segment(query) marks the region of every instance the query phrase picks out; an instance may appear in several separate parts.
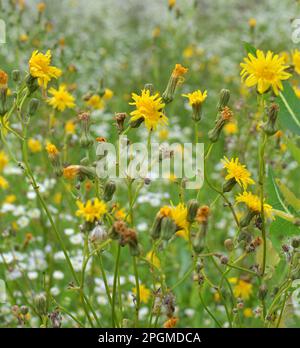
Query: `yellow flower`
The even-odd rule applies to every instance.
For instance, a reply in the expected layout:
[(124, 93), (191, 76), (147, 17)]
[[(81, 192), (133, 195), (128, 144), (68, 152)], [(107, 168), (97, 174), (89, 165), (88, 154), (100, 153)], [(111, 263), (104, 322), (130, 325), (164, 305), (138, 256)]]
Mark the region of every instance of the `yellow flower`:
[(58, 109), (59, 111), (63, 111), (67, 108), (71, 108), (75, 107), (74, 98), (67, 90), (65, 85), (60, 85), (58, 89), (50, 88), (48, 92), (54, 96), (52, 97), (47, 101), (49, 105), (51, 105), (54, 109)]
[(54, 144), (48, 142), (46, 146), (46, 150), (49, 156), (53, 156), (54, 157), (58, 155), (59, 153), (58, 149), (57, 148)]
[(234, 180), (244, 189), (246, 189), (248, 185), (254, 184), (255, 182), (250, 178), (251, 174), (250, 173), (246, 168), (246, 166), (241, 164), (238, 158), (232, 158), (229, 162), (229, 160), (225, 155), (223, 161), (222, 159), (223, 167), (227, 169), (227, 175), (224, 180), (236, 179)]
[(187, 73), (188, 71), (188, 69), (184, 67), (180, 64), (176, 64), (174, 70), (173, 68), (172, 76), (175, 78), (181, 77)]
[(62, 198), (62, 194), (59, 192), (55, 194), (53, 198), (54, 203), (58, 205), (61, 203)]
[(36, 153), (42, 151), (42, 146), (39, 140), (32, 138), (31, 137), (28, 141), (28, 146), (30, 150), (32, 153)]
[(148, 252), (146, 256), (146, 259), (157, 268), (160, 268), (160, 261), (156, 254), (155, 254), (153, 250), (152, 250)]
[(5, 88), (6, 90), (8, 81), (8, 76), (5, 71), (4, 71), (0, 69), (0, 89)]
[(7, 195), (5, 198), (4, 202), (7, 203), (11, 204), (15, 202), (16, 200), (17, 199), (15, 195), (11, 194), (12, 195)]
[(104, 108), (104, 103), (101, 97), (100, 96), (95, 94), (96, 95), (92, 95), (87, 101), (86, 104), (97, 110), (100, 110)]
[(176, 4), (176, 0), (168, 0), (168, 5), (171, 10)]
[[(148, 289), (142, 284), (141, 285), (140, 283), (139, 288), (140, 301), (146, 303), (148, 302), (151, 294), (151, 291)], [(138, 289), (134, 288), (132, 290), (135, 295), (137, 294), (137, 290)]]
[(245, 308), (243, 312), (243, 315), (247, 318), (249, 318), (253, 316), (253, 312), (251, 308)]
[(255, 27), (257, 23), (255, 18), (250, 18), (248, 21), (248, 26), (249, 24), (250, 28), (254, 28)]
[(203, 93), (199, 90), (197, 90), (191, 93), (181, 95), (189, 99), (189, 103), (191, 106), (198, 105), (203, 103), (207, 97), (207, 93), (206, 89)]
[(105, 92), (103, 96), (103, 99), (108, 100), (110, 100), (112, 98), (114, 94), (112, 90), (107, 88), (106, 87)]
[(300, 75), (300, 51), (296, 49), (296, 50), (293, 51), (292, 55), (292, 59), (295, 71)]
[(66, 122), (65, 127), (65, 133), (68, 134), (75, 134), (75, 127), (76, 127), (74, 122), (70, 120)]
[(236, 123), (234, 122), (228, 122), (224, 127), (224, 131), (226, 135), (232, 135), (237, 133), (238, 131), (238, 127)]
[(41, 2), (37, 4), (37, 9), (39, 13), (40, 11), (40, 13), (45, 11), (46, 7), (46, 4), (43, 2)]
[(283, 90), (283, 86), (281, 81), (288, 79), (291, 75), (284, 70), (289, 67), (284, 64), (284, 58), (277, 55), (270, 51), (268, 51), (266, 55), (263, 51), (257, 49), (255, 57), (253, 54), (249, 53), (247, 58), (244, 58), (244, 62), (240, 64), (242, 68), (241, 74), (242, 80), (246, 85), (248, 87), (252, 87), (257, 84), (257, 91), (262, 94), (266, 92), (271, 87), (276, 95), (279, 95), (279, 90)]
[(28, 35), (26, 34), (21, 34), (19, 37), (19, 41), (24, 43), (25, 42), (29, 41), (28, 40)]
[(4, 177), (0, 176), (0, 188), (5, 190), (6, 189), (10, 186), (9, 185), (7, 181)]
[(239, 297), (243, 299), (243, 300), (247, 300), (249, 299), (252, 292), (253, 285), (250, 283), (240, 279), (235, 286), (234, 285), (233, 292), (235, 297)]
[(97, 198), (96, 198), (92, 200), (88, 200), (85, 204), (79, 201), (77, 201), (78, 210), (76, 212), (76, 216), (80, 216), (84, 218), (87, 222), (93, 222), (97, 219), (98, 221), (107, 211), (107, 207), (105, 203)]
[(120, 209), (118, 209), (115, 213), (114, 215), (117, 220), (123, 220), (125, 219), (127, 215), (124, 208)]
[[(241, 194), (239, 194), (236, 198), (236, 202), (239, 203), (245, 203), (248, 208), (252, 211), (256, 213), (260, 213), (261, 211), (261, 201), (260, 197), (251, 193), (252, 192), (246, 192), (246, 191)], [(268, 204), (264, 203), (264, 213), (266, 217), (272, 217), (272, 206)]]
[(176, 235), (180, 236), (187, 240), (188, 236), (188, 232), (189, 224), (187, 220), (187, 209), (184, 204), (181, 203), (176, 206), (172, 206), (172, 207), (168, 206), (164, 206), (159, 210), (158, 215), (160, 217), (170, 217), (175, 223), (177, 227), (177, 230)]
[(164, 128), (162, 129), (161, 129), (158, 135), (160, 140), (164, 140), (168, 139), (169, 133), (168, 129)]
[(43, 87), (43, 88), (47, 88), (47, 86), (49, 82), (52, 78), (56, 78), (56, 79), (61, 76), (62, 72), (61, 70), (53, 66), (50, 66), (51, 60), (51, 51), (49, 50), (44, 54), (35, 50), (32, 54), (32, 55), (29, 61), (29, 68), (31, 76), (36, 77), (38, 80), (39, 85)]
[(78, 165), (71, 165), (64, 168), (63, 169), (63, 176), (67, 179), (71, 180), (75, 178), (79, 172), (80, 170), (80, 166)]
[(195, 48), (191, 45), (189, 46), (188, 46), (184, 49), (183, 53), (183, 57), (186, 58), (190, 58), (195, 54), (194, 49)]
[(8, 162), (8, 158), (4, 151), (2, 151), (4, 150), (0, 151), (0, 172), (3, 171), (3, 170), (7, 164)]
[(150, 91), (145, 89), (141, 91), (141, 96), (140, 96), (132, 92), (132, 99), (135, 101), (128, 104), (135, 105), (137, 109), (130, 113), (131, 117), (131, 121), (135, 121), (142, 118), (144, 119), (146, 128), (150, 131), (155, 130), (158, 125), (168, 125), (168, 120), (162, 111), (165, 105), (162, 100), (158, 93), (154, 95), (150, 95)]
[(300, 88), (296, 86), (293, 87), (295, 93), (298, 98), (300, 98)]

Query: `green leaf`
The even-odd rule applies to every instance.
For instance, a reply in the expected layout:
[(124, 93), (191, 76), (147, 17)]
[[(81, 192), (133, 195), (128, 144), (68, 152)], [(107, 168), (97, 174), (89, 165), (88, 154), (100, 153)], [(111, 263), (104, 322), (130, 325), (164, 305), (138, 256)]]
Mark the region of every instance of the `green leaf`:
[(279, 121), (281, 128), (285, 129), (289, 129), (291, 131), (295, 134), (300, 135), (300, 101), (297, 97), (292, 87), (289, 82), (285, 81), (283, 83), (283, 90), (276, 99), (276, 101), (279, 105), (280, 108), (279, 113)]
[[(280, 261), (280, 259), (279, 255), (273, 246), (271, 239), (267, 239), (266, 242), (266, 269), (267, 273), (272, 274), (276, 267)], [(263, 242), (256, 250), (256, 261), (260, 266), (260, 268), (262, 268), (263, 258)]]
[[(284, 198), (277, 185), (275, 180), (273, 171), (271, 167), (269, 167), (268, 172), (268, 177), (266, 187), (268, 195), (268, 203), (272, 205), (273, 208), (283, 212), (284, 217), (284, 214), (293, 215), (284, 201)], [(282, 217), (276, 216), (276, 219), (271, 223), (270, 228), (270, 236), (277, 247), (279, 246), (279, 242), (281, 238), (283, 238), (287, 236), (291, 236), (299, 234), (300, 230), (294, 223)]]
[(250, 54), (256, 55), (256, 48), (252, 45), (249, 43), (245, 41), (243, 42), (244, 46), (244, 47), (247, 52), (248, 53), (252, 53)]
[(276, 179), (276, 182), (286, 202), (291, 206), (297, 211), (300, 211), (300, 200), (295, 196), (293, 192), (290, 191), (288, 187), (283, 184), (279, 179)]
[(295, 145), (293, 141), (287, 138), (286, 137), (285, 141), (289, 150), (291, 154), (298, 163), (300, 166), (300, 148), (299, 148)]

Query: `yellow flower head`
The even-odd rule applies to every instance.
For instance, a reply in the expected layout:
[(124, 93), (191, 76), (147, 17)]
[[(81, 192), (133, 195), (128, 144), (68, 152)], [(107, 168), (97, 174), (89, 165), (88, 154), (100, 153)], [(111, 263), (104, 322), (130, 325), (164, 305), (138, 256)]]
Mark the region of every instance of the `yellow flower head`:
[(67, 179), (71, 180), (75, 178), (78, 174), (80, 171), (80, 166), (78, 165), (71, 165), (64, 168), (63, 169), (63, 176)]
[(226, 135), (232, 135), (237, 133), (238, 131), (238, 127), (236, 123), (234, 122), (228, 122), (224, 127), (224, 131)]
[(37, 9), (39, 13), (40, 11), (40, 13), (45, 11), (46, 7), (46, 4), (43, 2), (41, 2), (37, 4)]
[(257, 49), (255, 57), (252, 53), (249, 53), (247, 58), (244, 58), (244, 62), (239, 65), (242, 67), (241, 75), (242, 79), (247, 87), (252, 87), (257, 84), (257, 91), (262, 94), (266, 92), (271, 87), (277, 96), (280, 92), (278, 91), (283, 89), (282, 80), (288, 79), (291, 75), (284, 70), (289, 67), (284, 64), (284, 58), (277, 55), (270, 51), (268, 51), (266, 55), (263, 51)]
[(113, 96), (114, 94), (112, 90), (107, 88), (106, 87), (103, 97), (103, 99), (108, 100), (110, 100)]
[(172, 76), (176, 78), (182, 77), (184, 75), (188, 72), (188, 69), (184, 67), (180, 64), (176, 64), (174, 70), (173, 68)]
[(207, 97), (207, 93), (206, 89), (203, 93), (199, 90), (197, 90), (191, 93), (181, 95), (189, 99), (189, 103), (191, 106), (198, 105), (203, 103)]
[(87, 101), (86, 104), (91, 107), (97, 110), (100, 110), (104, 108), (104, 104), (103, 100), (100, 96), (95, 94), (96, 95), (92, 95)]
[(5, 71), (4, 71), (0, 69), (0, 89), (5, 88), (7, 88), (8, 78), (8, 76)]
[(222, 159), (223, 167), (227, 169), (227, 175), (225, 178), (226, 180), (235, 179), (236, 182), (244, 189), (246, 189), (248, 185), (253, 184), (254, 184), (254, 181), (250, 178), (251, 174), (250, 173), (246, 168), (246, 166), (240, 163), (238, 158), (232, 158), (229, 162), (229, 160), (225, 155), (223, 161)]
[(42, 52), (35, 51), (33, 52), (31, 57), (29, 61), (29, 68), (31, 76), (32, 76), (38, 79), (38, 80), (39, 85), (46, 89), (49, 82), (52, 78), (56, 78), (56, 79), (61, 76), (62, 72), (61, 70), (55, 67), (50, 65), (51, 63), (51, 52), (49, 49), (46, 54), (40, 53)]
[[(144, 286), (146, 285), (140, 284), (139, 287), (139, 291), (140, 301), (146, 303), (148, 302), (151, 295), (151, 291)], [(138, 289), (134, 288), (132, 290), (135, 295), (137, 294), (137, 290)]]
[(187, 209), (184, 204), (180, 203), (176, 207), (172, 207), (171, 216), (179, 230), (178, 230), (176, 234), (186, 239), (188, 238), (188, 232), (189, 224), (187, 220)]
[(255, 18), (251, 18), (248, 20), (248, 24), (250, 28), (254, 28), (255, 27), (257, 23)]
[(76, 212), (76, 216), (80, 216), (84, 218), (87, 222), (93, 222), (97, 219), (98, 221), (107, 211), (107, 207), (105, 203), (97, 198), (96, 198), (92, 200), (88, 200), (85, 204), (79, 201), (77, 201), (78, 210)]
[(60, 85), (58, 89), (52, 88), (49, 89), (49, 93), (53, 95), (47, 102), (50, 105), (55, 109), (60, 110), (58, 111), (63, 111), (67, 108), (71, 108), (75, 107), (74, 98), (67, 90), (65, 85)]
[(154, 95), (150, 95), (150, 91), (145, 89), (141, 91), (141, 95), (138, 95), (132, 92), (132, 99), (135, 101), (128, 104), (135, 105), (137, 109), (130, 113), (131, 117), (131, 121), (135, 121), (143, 117), (146, 126), (149, 131), (155, 130), (158, 125), (168, 125), (168, 120), (162, 111), (165, 105), (162, 100), (158, 93)]
[(39, 140), (32, 138), (31, 137), (28, 141), (28, 146), (30, 151), (33, 153), (41, 152), (42, 150), (42, 146)]
[(0, 172), (4, 169), (8, 162), (8, 158), (4, 151), (2, 151), (4, 150), (0, 151)]
[(250, 283), (240, 279), (235, 286), (234, 285), (233, 292), (235, 297), (239, 297), (243, 299), (243, 300), (247, 300), (249, 299), (252, 292), (253, 285)]
[(4, 177), (0, 176), (0, 188), (5, 190), (6, 189), (10, 186), (9, 185), (7, 181)]
[(253, 316), (253, 312), (251, 308), (245, 308), (243, 312), (243, 315), (247, 318), (251, 318)]
[[(256, 213), (261, 213), (261, 202), (260, 197), (249, 192), (246, 191), (241, 194), (239, 194), (236, 198), (236, 202), (239, 203), (243, 203), (252, 211)], [(264, 203), (263, 208), (264, 206), (264, 213), (266, 217), (272, 217), (272, 206), (268, 204)]]
[(292, 55), (292, 59), (295, 71), (300, 75), (300, 51), (296, 49), (296, 50), (293, 51)]
[(54, 144), (48, 142), (46, 146), (46, 150), (49, 156), (54, 157), (58, 155), (59, 153), (59, 152), (57, 148)]
[(68, 134), (75, 134), (75, 129), (76, 127), (74, 122), (70, 120), (66, 122), (65, 127), (65, 133)]
[(168, 319), (163, 325), (164, 328), (174, 328), (176, 325), (179, 319), (175, 317), (172, 317)]
[(5, 198), (4, 202), (10, 204), (14, 203), (16, 201), (17, 197), (15, 195), (11, 194), (12, 195), (7, 195)]

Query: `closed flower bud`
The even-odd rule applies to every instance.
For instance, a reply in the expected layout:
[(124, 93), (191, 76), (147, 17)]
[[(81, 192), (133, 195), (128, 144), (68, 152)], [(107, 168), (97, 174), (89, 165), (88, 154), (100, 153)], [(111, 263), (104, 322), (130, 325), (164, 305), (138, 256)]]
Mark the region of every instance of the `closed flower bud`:
[(228, 105), (230, 97), (230, 91), (227, 89), (222, 89), (220, 92), (219, 100), (218, 105), (217, 107), (220, 112), (224, 107)]
[(41, 294), (37, 294), (34, 298), (34, 303), (37, 313), (41, 316), (47, 315), (47, 302), (46, 295), (43, 293), (39, 293)]
[(196, 199), (192, 199), (188, 201), (187, 206), (187, 219), (189, 222), (193, 222), (197, 214), (198, 208), (199, 208), (199, 204), (197, 200)]
[(27, 306), (24, 305), (20, 307), (20, 310), (21, 314), (25, 316), (27, 313), (28, 315), (29, 309)]
[(28, 108), (28, 115), (30, 116), (34, 116), (39, 106), (39, 100), (35, 98), (33, 98), (29, 101)]
[(160, 238), (161, 230), (161, 224), (162, 218), (160, 216), (156, 216), (156, 217), (153, 224), (150, 232), (151, 236), (153, 239), (157, 239)]
[(12, 80), (17, 83), (18, 82), (20, 81), (20, 71), (18, 70), (13, 70), (12, 73)]
[(116, 190), (116, 185), (114, 181), (110, 180), (105, 184), (104, 189), (103, 199), (107, 202), (111, 200)]
[(227, 264), (229, 260), (227, 256), (223, 255), (220, 257), (220, 260), (221, 264), (227, 265), (225, 264)]
[(135, 243), (133, 244), (129, 244), (129, 249), (131, 257), (132, 256), (139, 256), (141, 253), (141, 247), (139, 243)]
[(297, 248), (300, 246), (300, 238), (298, 237), (294, 237), (291, 242), (292, 247), (296, 249)]
[(226, 106), (220, 111), (219, 112), (215, 123), (215, 127), (211, 130), (209, 131), (208, 136), (211, 142), (214, 143), (218, 141), (220, 134), (222, 130), (226, 123), (228, 123), (231, 119), (233, 114), (231, 110), (228, 106)]
[(171, 218), (167, 217), (163, 217), (161, 223), (161, 238), (167, 241), (175, 234), (177, 228), (175, 223)]
[(268, 292), (268, 289), (266, 285), (264, 284), (262, 284), (259, 288), (258, 296), (260, 300), (264, 300)]
[(200, 230), (192, 239), (192, 245), (194, 252), (198, 254), (202, 252), (204, 248), (205, 244), (205, 240)]
[(267, 135), (270, 136), (274, 135), (278, 130), (277, 126), (276, 128), (276, 123), (279, 110), (279, 108), (278, 104), (274, 103), (272, 104), (271, 104), (267, 112), (268, 116), (268, 120), (262, 126), (262, 128)]
[(115, 126), (116, 125), (119, 135), (120, 134), (123, 132), (124, 128), (124, 123), (127, 116), (127, 114), (125, 113), (116, 113), (115, 118), (116, 122)]
[(227, 239), (224, 241), (224, 245), (227, 251), (228, 249), (229, 253), (231, 251), (234, 249), (234, 244), (232, 239)]

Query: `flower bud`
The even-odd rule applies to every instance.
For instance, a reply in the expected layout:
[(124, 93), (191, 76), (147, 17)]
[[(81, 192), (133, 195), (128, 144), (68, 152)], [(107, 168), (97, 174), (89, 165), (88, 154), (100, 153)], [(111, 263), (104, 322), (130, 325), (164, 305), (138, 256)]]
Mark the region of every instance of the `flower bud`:
[(175, 234), (177, 228), (175, 222), (169, 217), (163, 217), (161, 223), (161, 238), (167, 241)]
[(204, 236), (203, 231), (199, 230), (196, 234), (192, 239), (192, 245), (194, 252), (198, 254), (202, 252), (204, 248), (205, 244), (205, 234)]
[(93, 143), (93, 140), (90, 134), (90, 129), (89, 131), (90, 125), (90, 115), (87, 113), (85, 112), (78, 115), (78, 118), (81, 122), (81, 132), (80, 143), (81, 147), (86, 148), (90, 147)]
[(41, 316), (47, 315), (47, 302), (46, 295), (43, 293), (39, 293), (41, 294), (37, 294), (34, 298), (34, 303), (37, 313)]
[(224, 107), (228, 105), (230, 97), (230, 90), (226, 89), (222, 89), (220, 92), (219, 100), (217, 108), (219, 111), (223, 110)]
[(228, 123), (231, 119), (233, 114), (230, 108), (226, 106), (220, 111), (219, 112), (215, 123), (215, 127), (211, 130), (209, 131), (208, 136), (211, 142), (214, 143), (218, 141), (220, 134), (222, 130), (226, 123)]
[(39, 106), (39, 100), (35, 98), (33, 98), (29, 101), (28, 108), (28, 115), (30, 116), (34, 116)]
[(13, 70), (12, 73), (12, 80), (17, 83), (18, 82), (20, 81), (20, 71), (18, 70)]
[(258, 297), (260, 300), (264, 300), (268, 292), (268, 289), (266, 285), (264, 284), (262, 284), (259, 288)]
[(227, 264), (229, 260), (227, 256), (223, 255), (220, 257), (220, 260), (221, 264), (226, 265)]
[(29, 308), (27, 306), (23, 305), (20, 307), (20, 310), (21, 314), (25, 316), (26, 315), (28, 314), (29, 310)]
[(300, 245), (300, 239), (299, 237), (296, 237), (292, 238), (291, 244), (294, 249), (297, 249)]
[(224, 241), (224, 245), (227, 251), (228, 249), (229, 253), (231, 251), (234, 249), (234, 244), (232, 239), (227, 239)]
[(188, 69), (184, 67), (180, 64), (176, 64), (171, 75), (166, 89), (162, 95), (162, 98), (165, 104), (172, 102), (177, 87), (179, 83), (183, 82), (183, 75), (187, 73)]
[(151, 229), (150, 234), (153, 239), (158, 239), (160, 237), (161, 231), (161, 225), (162, 219), (161, 217), (157, 215), (155, 219)]
[(236, 182), (235, 178), (232, 178), (224, 182), (223, 186), (222, 187), (223, 193), (230, 192), (233, 188), (235, 186)]
[(197, 214), (198, 208), (199, 208), (199, 204), (197, 200), (196, 199), (192, 199), (188, 201), (187, 206), (187, 218), (188, 222), (193, 222)]
[(107, 202), (111, 200), (116, 190), (116, 185), (114, 181), (110, 180), (105, 184), (104, 189), (103, 199)]
[(278, 104), (274, 103), (272, 103), (269, 108), (267, 112), (268, 118), (267, 122), (265, 122), (262, 126), (262, 128), (267, 135), (270, 136), (274, 135), (278, 130), (277, 126), (276, 128), (276, 123), (279, 110), (279, 108)]
[(116, 113), (115, 116), (116, 124), (115, 124), (117, 128), (119, 134), (121, 134), (123, 132), (124, 128), (124, 123), (127, 116), (127, 114), (125, 113)]

